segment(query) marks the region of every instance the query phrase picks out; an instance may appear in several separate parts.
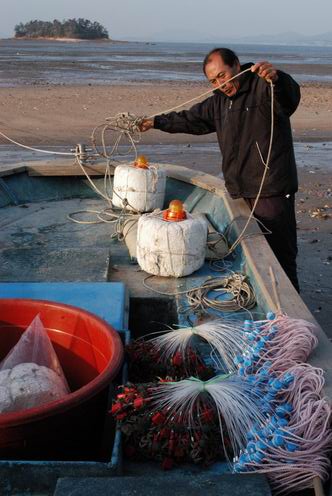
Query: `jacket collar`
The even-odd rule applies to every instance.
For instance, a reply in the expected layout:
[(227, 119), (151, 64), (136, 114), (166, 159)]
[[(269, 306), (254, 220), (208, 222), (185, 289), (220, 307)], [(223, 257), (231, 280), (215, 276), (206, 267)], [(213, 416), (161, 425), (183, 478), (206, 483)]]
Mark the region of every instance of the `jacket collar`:
[[(238, 92), (234, 95), (235, 99), (237, 95), (248, 92), (253, 78), (253, 73), (249, 72), (246, 73), (239, 76), (240, 86)], [(240, 66), (240, 71), (241, 71), (245, 70), (249, 68), (254, 64), (250, 62), (251, 63), (247, 63)]]

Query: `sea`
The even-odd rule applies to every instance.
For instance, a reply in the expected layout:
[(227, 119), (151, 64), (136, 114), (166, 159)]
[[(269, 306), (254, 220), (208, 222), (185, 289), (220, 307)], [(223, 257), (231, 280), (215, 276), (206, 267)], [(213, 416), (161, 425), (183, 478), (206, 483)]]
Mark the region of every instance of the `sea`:
[[(40, 40), (26, 40), (4, 39), (0, 41), (0, 86), (5, 87), (23, 85), (35, 85), (120, 84), (150, 83), (154, 81), (172, 81), (203, 82), (202, 61), (207, 53), (216, 46), (208, 43), (168, 43), (87, 41), (71, 42)], [(332, 46), (312, 46), (245, 44), (231, 44), (227, 46), (234, 50), (239, 56), (241, 63), (268, 60), (279, 68), (288, 72), (300, 83), (312, 82), (323, 83), (332, 83)]]

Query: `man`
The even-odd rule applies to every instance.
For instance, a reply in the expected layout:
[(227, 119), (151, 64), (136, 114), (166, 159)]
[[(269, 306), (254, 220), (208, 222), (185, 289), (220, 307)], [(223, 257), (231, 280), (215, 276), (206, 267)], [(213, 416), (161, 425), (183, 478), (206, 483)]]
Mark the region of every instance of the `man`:
[[(141, 125), (141, 132), (153, 128), (172, 133), (206, 134), (216, 132), (223, 158), (222, 167), (226, 187), (232, 198), (244, 198), (251, 209), (257, 196), (265, 167), (260, 156), (257, 144), (265, 161), (267, 157), (271, 130), (271, 95), (270, 80), (274, 85), (274, 134), (269, 169), (254, 214), (271, 233), (265, 237), (295, 288), (299, 290), (296, 268), (297, 242), (294, 206), (294, 196), (298, 186), (291, 128), (289, 119), (298, 106), (300, 99), (299, 85), (287, 74), (274, 68), (269, 62), (262, 62), (240, 66), (239, 58), (232, 50), (225, 48), (215, 48), (205, 58), (203, 64), (204, 74), (215, 89), (212, 96), (186, 110), (157, 116), (153, 119), (144, 119)], [(248, 67), (252, 69), (221, 87), (220, 85)]]

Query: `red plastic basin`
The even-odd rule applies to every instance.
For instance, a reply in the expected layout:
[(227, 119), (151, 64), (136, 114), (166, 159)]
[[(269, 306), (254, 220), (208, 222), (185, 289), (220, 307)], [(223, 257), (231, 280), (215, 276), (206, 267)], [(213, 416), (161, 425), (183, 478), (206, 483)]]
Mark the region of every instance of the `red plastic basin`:
[(61, 459), (65, 460), (80, 459), (91, 459), (98, 457), (104, 428), (109, 386), (119, 370), (123, 360), (123, 347), (118, 333), (104, 321), (91, 313), (69, 305), (46, 301), (23, 299), (0, 299), (0, 361), (4, 358), (34, 318), (39, 313), (57, 354), (72, 392), (62, 399), (38, 407), (15, 413), (0, 414), (0, 457), (10, 459)]

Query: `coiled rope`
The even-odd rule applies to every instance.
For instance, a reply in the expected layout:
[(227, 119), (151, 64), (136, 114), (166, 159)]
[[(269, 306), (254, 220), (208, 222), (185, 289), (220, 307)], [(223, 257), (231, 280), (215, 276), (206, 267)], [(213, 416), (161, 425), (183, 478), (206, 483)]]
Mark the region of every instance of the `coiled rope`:
[[(256, 298), (255, 293), (246, 276), (240, 273), (230, 271), (229, 275), (209, 278), (200, 285), (187, 290), (172, 292), (165, 292), (157, 289), (147, 284), (147, 281), (155, 276), (149, 275), (143, 279), (143, 286), (147, 289), (161, 295), (174, 297), (184, 295), (187, 297), (188, 308), (180, 307), (180, 313), (197, 312), (202, 311), (206, 313), (210, 310), (214, 310), (224, 312), (229, 312), (245, 310), (250, 311), (256, 304)], [(219, 293), (218, 298), (213, 298), (208, 295), (212, 292)]]
[[(255, 294), (245, 275), (237, 273), (234, 273), (226, 277), (217, 277), (206, 280), (200, 287), (187, 291), (187, 297), (188, 303), (192, 311), (211, 309), (224, 312), (239, 311), (245, 309), (251, 310), (256, 304)], [(209, 297), (210, 292), (219, 293), (219, 297), (213, 298)], [(220, 299), (227, 295), (226, 299)]]
[[(106, 118), (106, 122), (98, 125), (92, 130), (91, 139), (93, 148), (96, 154), (109, 160), (111, 159), (116, 155), (129, 155), (133, 150), (137, 160), (137, 149), (136, 144), (140, 143), (141, 137), (140, 124), (144, 118), (128, 113), (119, 113), (114, 116)], [(116, 139), (109, 152), (108, 152), (105, 138), (107, 132), (119, 132), (119, 135)], [(123, 152), (119, 150), (120, 143), (124, 137), (129, 141), (129, 148)], [(102, 150), (100, 151), (97, 145), (97, 135), (99, 131), (102, 146)]]

